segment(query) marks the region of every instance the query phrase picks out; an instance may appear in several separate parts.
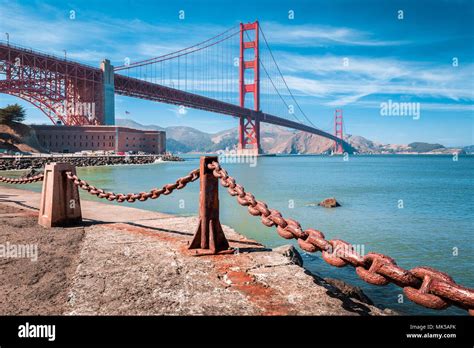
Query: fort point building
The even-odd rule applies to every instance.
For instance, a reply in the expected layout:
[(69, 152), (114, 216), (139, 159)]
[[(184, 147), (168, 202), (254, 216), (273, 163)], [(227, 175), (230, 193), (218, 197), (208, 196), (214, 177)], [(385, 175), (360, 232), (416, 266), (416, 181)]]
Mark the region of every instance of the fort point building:
[(32, 125), (41, 146), (46, 149), (52, 152), (65, 153), (72, 153), (86, 150), (93, 151), (97, 151), (101, 150), (105, 151), (126, 152), (130, 151), (137, 152), (144, 152), (152, 154), (160, 154), (166, 152), (166, 135), (164, 131), (146, 130), (141, 130), (118, 126), (96, 125), (84, 126)]

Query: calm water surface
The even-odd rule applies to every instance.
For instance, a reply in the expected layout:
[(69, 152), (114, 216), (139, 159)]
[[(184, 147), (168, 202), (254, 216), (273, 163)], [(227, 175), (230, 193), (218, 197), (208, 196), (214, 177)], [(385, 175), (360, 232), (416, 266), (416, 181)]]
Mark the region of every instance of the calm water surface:
[[(229, 174), (260, 200), (267, 202), (270, 207), (280, 210), (285, 217), (291, 217), (299, 221), (303, 228), (312, 227), (323, 231), (328, 239), (343, 239), (354, 244), (362, 245), (365, 252), (376, 251), (392, 256), (400, 266), (408, 269), (418, 265), (428, 265), (448, 273), (458, 282), (466, 286), (474, 287), (473, 265), (474, 259), (473, 226), (474, 157), (462, 157), (456, 162), (449, 156), (353, 156), (346, 162), (340, 157), (306, 156), (260, 157), (256, 166), (252, 167), (247, 164), (224, 164)], [(79, 168), (78, 174), (95, 186), (117, 192), (140, 192), (172, 182), (200, 165), (198, 156), (187, 156), (185, 162), (177, 163), (172, 162), (140, 166), (120, 166)], [(445, 311), (435, 311), (419, 307), (406, 299), (399, 304), (400, 288), (390, 285), (383, 287), (372, 286), (360, 280), (350, 266), (341, 269), (332, 267), (323, 262), (319, 254), (302, 253), (305, 267), (320, 276), (338, 278), (360, 287), (379, 306), (392, 308), (404, 314), (465, 314), (455, 307)], [(221, 221), (247, 236), (272, 247), (295, 242), (282, 239), (274, 229), (263, 226), (258, 218), (250, 216), (225, 190), (220, 189)], [(199, 185), (195, 182), (169, 196), (164, 196), (159, 199), (134, 204), (135, 207), (169, 213), (185, 215), (197, 214)], [(313, 204), (333, 195), (343, 206), (336, 209), (324, 209)], [(39, 184), (20, 187), (39, 190)], [(81, 196), (87, 200), (96, 198), (81, 192)]]

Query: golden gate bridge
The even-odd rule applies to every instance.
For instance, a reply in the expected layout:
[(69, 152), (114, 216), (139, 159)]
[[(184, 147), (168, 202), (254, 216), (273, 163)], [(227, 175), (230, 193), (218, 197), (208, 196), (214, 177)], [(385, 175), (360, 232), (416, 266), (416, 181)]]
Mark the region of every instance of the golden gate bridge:
[[(131, 62), (127, 57), (123, 65), (113, 67), (106, 58), (98, 69), (94, 67), (8, 43), (0, 43), (0, 72), (5, 78), (0, 80), (0, 92), (19, 97), (38, 107), (54, 124), (72, 125), (113, 125), (115, 120), (114, 94), (177, 105), (186, 108), (193, 108), (239, 118), (238, 153), (254, 155), (260, 153), (260, 126), (262, 122), (294, 129), (318, 135), (333, 140), (335, 153), (353, 152), (353, 148), (342, 137), (342, 112), (336, 109), (334, 134), (317, 127), (305, 113), (288, 85), (258, 21), (251, 23), (242, 23), (199, 43), (171, 53), (143, 60)], [(93, 105), (93, 112), (88, 114), (68, 105)]]

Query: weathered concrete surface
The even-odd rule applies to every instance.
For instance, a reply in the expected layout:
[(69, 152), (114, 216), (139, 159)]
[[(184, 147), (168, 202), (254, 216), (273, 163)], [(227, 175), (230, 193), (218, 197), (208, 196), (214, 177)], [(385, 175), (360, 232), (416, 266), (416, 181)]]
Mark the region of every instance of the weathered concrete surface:
[[(83, 228), (84, 234), (75, 244), (79, 250), (71, 260), (75, 268), (73, 274), (60, 279), (63, 305), (48, 314), (111, 315), (338, 315), (385, 315), (384, 311), (346, 295), (320, 278), (314, 277), (297, 264), (298, 260), (289, 247), (279, 251), (272, 251), (253, 241), (247, 239), (226, 226), (222, 226), (231, 246), (238, 248), (238, 253), (232, 255), (212, 256), (194, 256), (187, 248), (198, 220), (194, 217), (178, 217), (126, 207), (82, 200), (83, 219), (87, 225)], [(39, 204), (39, 194), (0, 186), (0, 205), (9, 207), (0, 218), (10, 230), (16, 225), (7, 226), (14, 214), (18, 214), (23, 219), (34, 219), (31, 214)], [(53, 228), (54, 233), (62, 235), (71, 233), (71, 229)], [(27, 288), (15, 294), (17, 301), (27, 297)], [(51, 286), (57, 281), (53, 272), (48, 278)], [(28, 309), (16, 310), (15, 314), (31, 314)], [(9, 265), (1, 263), (0, 271), (6, 271)], [(44, 246), (41, 241), (38, 246), (40, 255)], [(14, 208), (22, 207), (23, 211), (10, 211)], [(11, 314), (6, 310), (1, 310), (2, 314)], [(3, 294), (6, 289), (0, 288)]]

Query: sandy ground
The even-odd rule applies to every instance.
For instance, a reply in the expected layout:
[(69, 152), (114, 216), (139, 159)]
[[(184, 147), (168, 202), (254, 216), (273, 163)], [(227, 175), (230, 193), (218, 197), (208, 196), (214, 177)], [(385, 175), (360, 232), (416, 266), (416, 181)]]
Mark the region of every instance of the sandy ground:
[(20, 314), (43, 315), (64, 313), (66, 306), (67, 293), (76, 269), (84, 235), (84, 228), (80, 227), (67, 229), (61, 233), (56, 229), (45, 229), (38, 225), (35, 214), (23, 208), (16, 208), (0, 204), (0, 245), (16, 245), (31, 246), (36, 245), (39, 252), (35, 255), (34, 248), (30, 248), (29, 254), (23, 254), (31, 257), (0, 257), (0, 266), (0, 314)]
[(222, 226), (229, 242), (240, 251), (231, 255), (207, 256), (196, 256), (187, 249), (197, 223), (197, 217), (178, 217), (126, 207), (88, 201), (81, 201), (84, 223), (81, 227), (44, 229), (36, 224), (39, 194), (0, 186), (0, 244), (38, 244), (38, 261), (25, 258), (0, 258), (0, 314), (133, 315), (385, 315), (393, 312), (381, 310), (355, 297), (348, 296), (322, 279), (312, 275), (295, 263), (295, 259), (284, 255), (295, 253), (290, 247), (273, 251), (237, 233), (227, 226)]

